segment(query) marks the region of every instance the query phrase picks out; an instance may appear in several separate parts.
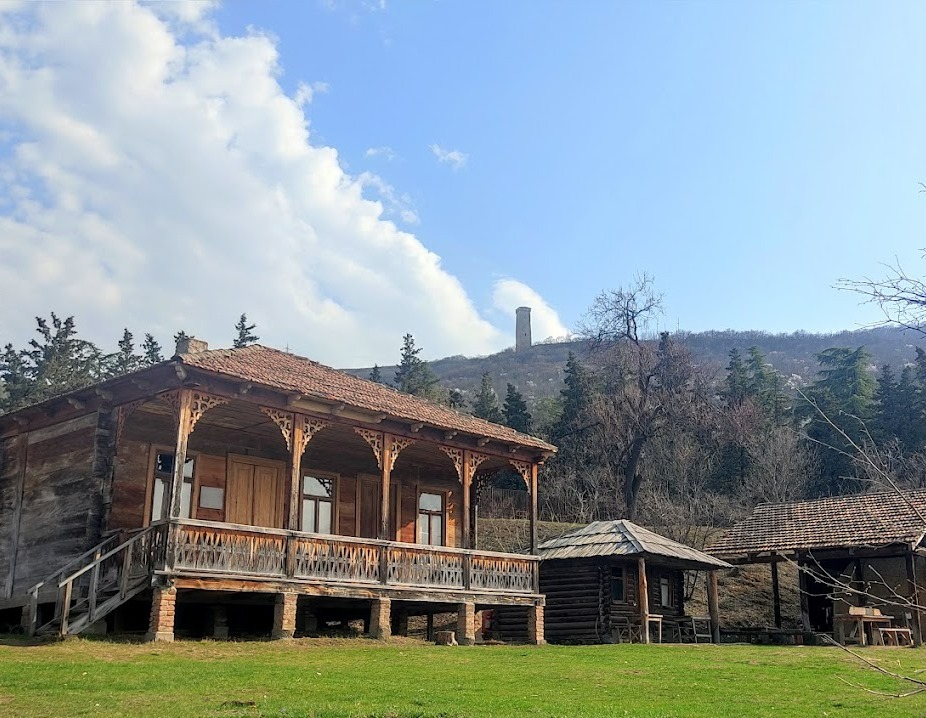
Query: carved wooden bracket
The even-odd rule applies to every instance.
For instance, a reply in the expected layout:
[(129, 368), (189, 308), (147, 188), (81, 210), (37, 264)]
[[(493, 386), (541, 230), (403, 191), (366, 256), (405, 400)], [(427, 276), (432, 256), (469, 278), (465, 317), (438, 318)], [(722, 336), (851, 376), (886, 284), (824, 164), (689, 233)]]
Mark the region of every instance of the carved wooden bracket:
[(194, 391), (192, 394), (191, 403), (190, 433), (198, 422), (207, 411), (216, 407), (229, 403), (230, 399), (215, 396)]
[(118, 447), (126, 422), (130, 416), (134, 413), (137, 408), (146, 403), (147, 399), (141, 399), (121, 405), (116, 408), (116, 421), (115, 446)]
[(395, 464), (398, 457), (401, 452), (410, 445), (415, 443), (415, 440), (406, 438), (394, 437), (393, 436), (391, 444), (390, 464), (389, 468), (390, 472), (394, 469)]
[(439, 446), (438, 448), (446, 454), (452, 461), (456, 469), (459, 479), (463, 482), (463, 477), (464, 455), (462, 450), (453, 447)]
[(173, 390), (158, 395), (158, 398), (162, 400), (170, 406), (173, 412), (175, 420), (179, 420), (180, 408), (180, 400), (181, 390)]
[(469, 470), (470, 474), (469, 479), (471, 484), (479, 465), (491, 457), (486, 455), (473, 452), (470, 455)]
[(261, 406), (260, 410), (274, 422), (280, 430), (286, 442), (287, 449), (292, 450), (293, 421), (294, 417), (292, 413), (279, 410), (274, 408)]
[(523, 462), (514, 460), (510, 460), (511, 465), (520, 473), (526, 485), (529, 492), (531, 491), (531, 473), (532, 467), (529, 462)]
[(370, 430), (358, 427), (354, 427), (354, 431), (370, 445), (375, 455), (378, 467), (382, 468), (383, 464), (382, 460), (383, 450), (383, 433)]
[(300, 415), (302, 423), (302, 453), (304, 453), (308, 444), (314, 436), (320, 431), (330, 426), (329, 422), (316, 418)]

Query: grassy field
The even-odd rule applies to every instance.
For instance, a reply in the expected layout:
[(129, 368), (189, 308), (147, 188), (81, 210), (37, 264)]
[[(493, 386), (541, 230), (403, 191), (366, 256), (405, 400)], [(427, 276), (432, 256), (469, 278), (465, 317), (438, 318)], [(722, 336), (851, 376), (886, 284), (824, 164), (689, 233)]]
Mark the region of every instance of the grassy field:
[[(883, 691), (907, 690), (892, 680), (860, 667), (849, 655), (832, 648), (737, 646), (659, 646), (521, 647), (517, 646), (437, 647), (402, 638), (386, 644), (361, 639), (226, 643), (185, 641), (172, 644), (129, 644), (87, 639), (37, 645), (11, 639), (0, 640), (0, 716), (128, 716), (132, 718), (190, 716), (249, 716), (395, 718), (451, 716), (607, 716), (659, 718), (679, 717), (810, 716), (922, 716), (926, 711), (926, 695), (900, 699), (872, 695), (843, 681)], [(909, 649), (866, 649), (865, 655), (891, 669), (914, 670), (926, 664), (926, 652)]]

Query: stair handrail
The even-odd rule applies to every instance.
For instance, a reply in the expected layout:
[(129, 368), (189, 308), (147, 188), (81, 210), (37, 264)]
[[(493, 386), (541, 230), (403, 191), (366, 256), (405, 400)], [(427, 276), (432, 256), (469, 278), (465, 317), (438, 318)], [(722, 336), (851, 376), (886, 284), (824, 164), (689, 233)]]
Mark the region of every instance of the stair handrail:
[(127, 593), (132, 554), (131, 548), (145, 537), (157, 531), (166, 530), (167, 521), (159, 521), (137, 531), (129, 538), (107, 552), (97, 555), (92, 562), (86, 565), (59, 581), (58, 586), (58, 602), (61, 607), (59, 633), (62, 637), (67, 635), (73, 585), (75, 580), (89, 571), (93, 572), (88, 598), (90, 604), (89, 613), (89, 622), (93, 623), (96, 598), (99, 566), (105, 561), (123, 551), (124, 557), (119, 576), (120, 592), (123, 596)]

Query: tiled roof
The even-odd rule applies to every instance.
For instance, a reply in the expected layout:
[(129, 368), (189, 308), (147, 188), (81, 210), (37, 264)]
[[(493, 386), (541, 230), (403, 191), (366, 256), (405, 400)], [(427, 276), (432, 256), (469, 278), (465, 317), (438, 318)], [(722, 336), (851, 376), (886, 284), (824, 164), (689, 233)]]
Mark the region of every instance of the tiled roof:
[(220, 349), (175, 356), (185, 365), (251, 382), (275, 389), (362, 409), (415, 423), (419, 422), (445, 430), (453, 430), (545, 451), (555, 451), (556, 447), (542, 440), (417, 397), (402, 393), (384, 385), (356, 377), (299, 356), (260, 345), (253, 345), (239, 349)]
[(621, 556), (654, 556), (667, 558), (687, 568), (725, 568), (730, 566), (723, 561), (695, 549), (662, 536), (626, 520), (598, 521), (554, 539), (542, 543), (538, 546), (542, 560)]
[(802, 502), (758, 505), (748, 518), (736, 524), (706, 549), (709, 553), (726, 558), (755, 553), (867, 546), (883, 546), (900, 543), (920, 542), (926, 532), (926, 490), (914, 490), (901, 493), (891, 492), (827, 498)]

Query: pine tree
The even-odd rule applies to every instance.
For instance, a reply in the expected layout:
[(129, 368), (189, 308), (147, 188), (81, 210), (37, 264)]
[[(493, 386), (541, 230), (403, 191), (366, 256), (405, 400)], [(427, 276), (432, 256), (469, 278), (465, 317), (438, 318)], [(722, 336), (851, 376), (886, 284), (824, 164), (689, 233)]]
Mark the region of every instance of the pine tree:
[(132, 372), (141, 367), (142, 363), (142, 358), (135, 354), (134, 338), (132, 333), (126, 327), (122, 337), (118, 343), (118, 351), (109, 357), (109, 374), (112, 376), (118, 376)]
[(489, 372), (485, 372), (482, 376), (480, 388), (473, 401), (472, 407), (474, 416), (496, 423), (502, 423), (503, 419), (502, 411), (499, 406), (498, 398), (493, 386), (491, 375)]
[(434, 400), (437, 398), (437, 391), (438, 379), (428, 363), (423, 360), (418, 356), (423, 349), (416, 347), (414, 338), (410, 333), (403, 336), (403, 346), (401, 352), (401, 360), (394, 379), (395, 386), (401, 391), (405, 393)]
[(15, 350), (12, 344), (7, 344), (0, 358), (0, 379), (2, 383), (3, 392), (0, 396), (0, 413), (16, 410), (33, 402), (31, 398), (35, 390), (35, 385), (24, 360), (24, 352)]
[(729, 352), (730, 361), (726, 369), (727, 373), (723, 395), (728, 405), (735, 406), (742, 404), (749, 392), (750, 380), (749, 373), (740, 353), (736, 347)]
[(531, 433), (532, 427), (532, 418), (522, 394), (516, 388), (513, 384), (508, 383), (507, 386), (506, 396), (503, 408), (504, 421), (507, 426), (517, 431), (524, 433)]
[(243, 312), (235, 326), (237, 332), (237, 336), (233, 341), (233, 348), (243, 348), (252, 344), (259, 340), (259, 336), (252, 332), (256, 328), (256, 324), (247, 325), (247, 316)]
[(374, 366), (371, 371), (368, 378), (371, 381), (382, 384), (383, 382), (382, 376), (380, 368), (378, 364), (374, 364)]
[(560, 391), (560, 395), (562, 407), (560, 418), (553, 430), (554, 439), (564, 436), (575, 431), (577, 423), (587, 408), (590, 392), (590, 378), (574, 353), (570, 350), (564, 372), (564, 386)]
[(749, 375), (745, 387), (747, 395), (753, 398), (758, 406), (769, 420), (776, 424), (785, 424), (788, 419), (788, 399), (784, 391), (784, 381), (780, 374), (767, 362), (758, 347), (754, 346), (749, 349), (749, 355), (746, 361), (746, 369)]
[(162, 351), (161, 347), (152, 334), (146, 332), (142, 348), (143, 354), (142, 363), (146, 366), (150, 366), (163, 361)]

